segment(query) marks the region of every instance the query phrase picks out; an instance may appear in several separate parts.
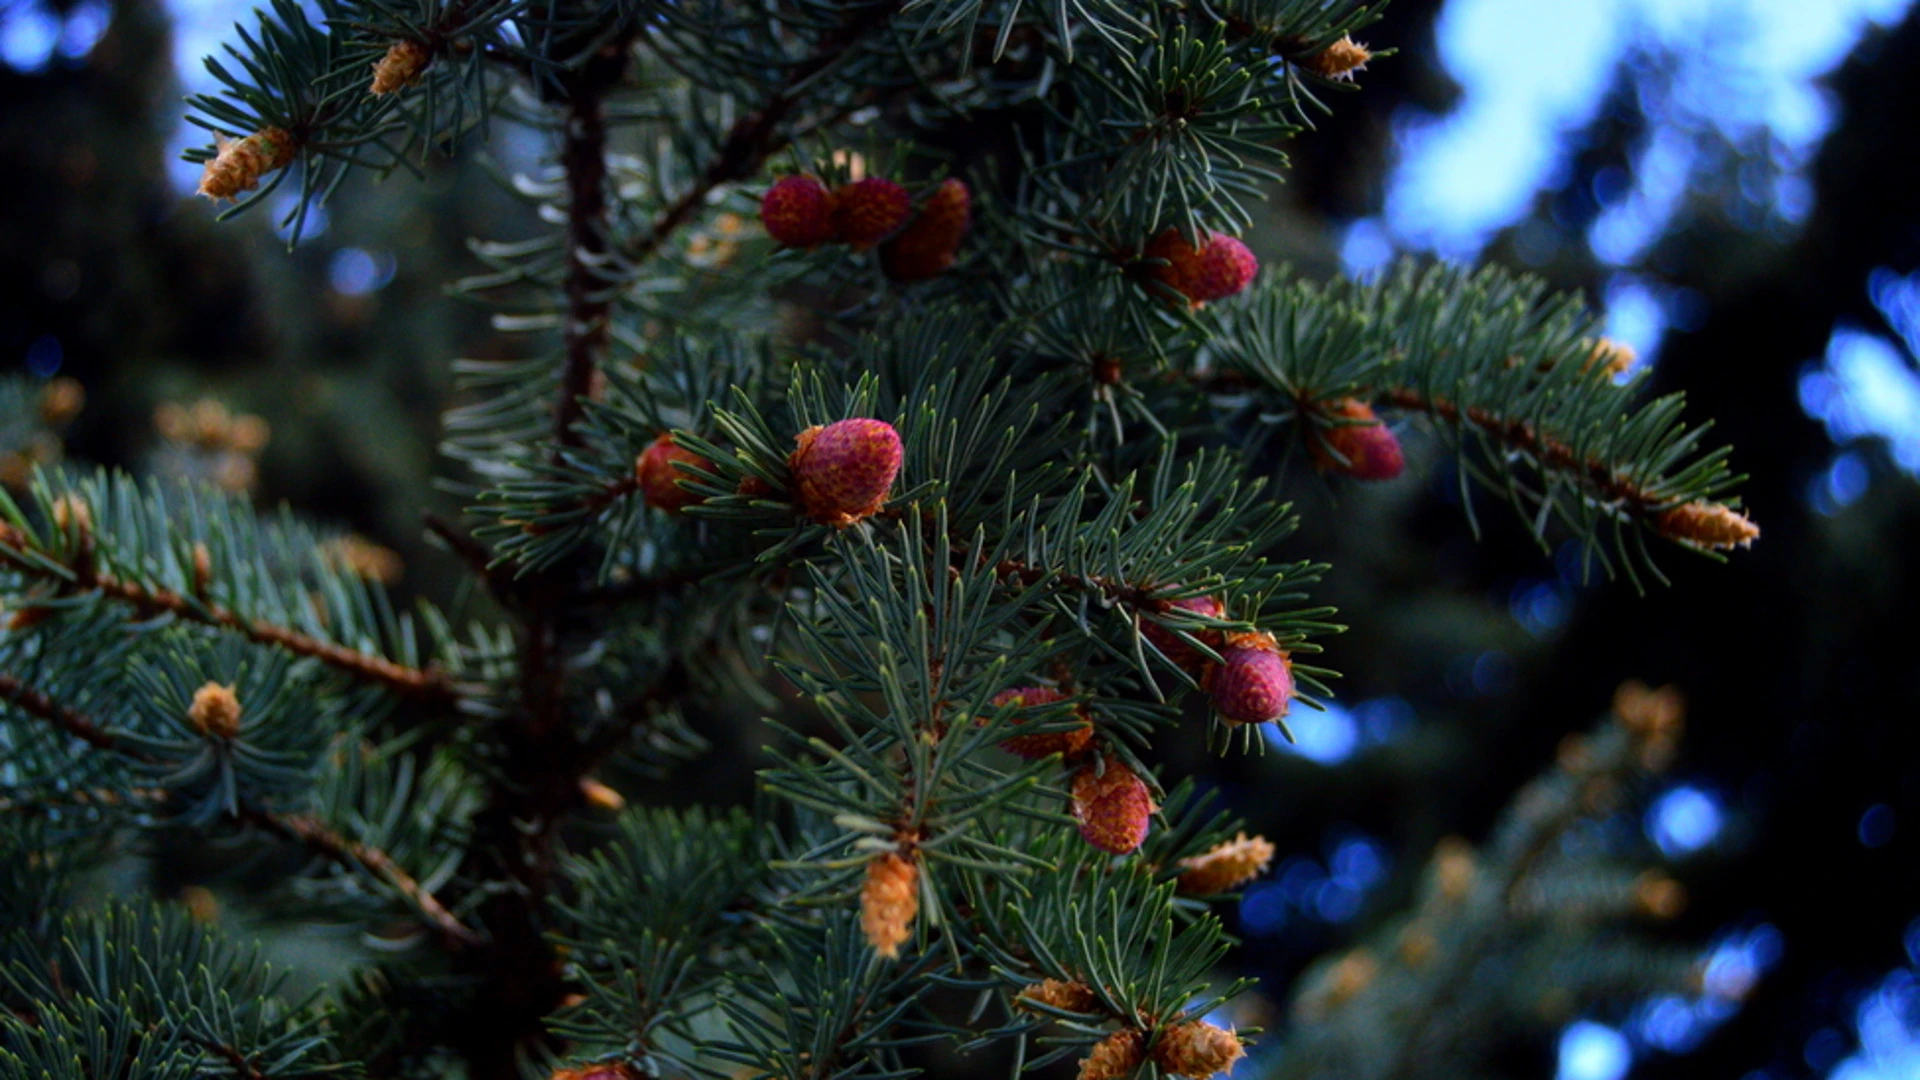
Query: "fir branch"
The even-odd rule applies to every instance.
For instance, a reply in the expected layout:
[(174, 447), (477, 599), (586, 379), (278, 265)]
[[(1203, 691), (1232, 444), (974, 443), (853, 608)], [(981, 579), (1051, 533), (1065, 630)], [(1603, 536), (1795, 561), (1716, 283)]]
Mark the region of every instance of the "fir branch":
[(467, 946), (479, 944), (484, 938), (460, 922), (434, 894), (409, 874), (384, 850), (344, 837), (314, 816), (297, 814), (274, 814), (263, 811), (250, 811), (245, 816), (246, 820), (281, 837), (300, 841), (314, 851), (339, 864), (359, 866), (403, 895), (429, 925), (448, 945)]
[[(433, 893), (408, 874), (388, 853), (374, 846), (348, 840), (311, 815), (282, 814), (251, 807), (240, 814), (242, 820), (280, 837), (299, 841), (338, 864), (361, 867), (402, 894), (413, 904), (430, 927), (449, 943), (477, 944), (482, 938), (462, 924)], [(96, 748), (148, 764), (155, 760), (150, 754), (126, 743), (85, 716), (52, 700), (49, 696), (12, 675), (0, 671), (0, 699)]]
[[(722, 185), (752, 178), (768, 158), (788, 145), (798, 132), (782, 130), (782, 124), (802, 100), (804, 90), (837, 63), (853, 55), (860, 40), (886, 26), (902, 5), (901, 0), (882, 0), (870, 10), (855, 9), (853, 14), (822, 37), (815, 51), (790, 69), (787, 75), (759, 109), (734, 122), (694, 184), (660, 212), (649, 229), (628, 248), (626, 256), (637, 263), (653, 255)], [(810, 131), (835, 122), (854, 110), (847, 105), (805, 128)]]
[[(11, 674), (0, 673), (0, 699), (12, 704), (26, 713), (44, 721), (97, 749), (114, 752), (130, 753), (119, 745), (119, 740), (76, 711), (63, 706)], [(145, 755), (132, 755), (145, 761)]]
[(295, 655), (310, 657), (365, 682), (379, 685), (403, 697), (433, 704), (450, 704), (460, 695), (446, 672), (435, 668), (418, 668), (317, 638), (289, 627), (249, 618), (234, 610), (214, 602), (186, 597), (169, 589), (120, 578), (99, 570), (93, 563), (90, 547), (84, 547), (68, 560), (36, 544), (18, 528), (0, 522), (0, 561), (22, 573), (51, 583), (63, 593), (95, 592), (132, 608), (142, 620), (168, 616), (239, 633), (252, 641), (275, 646)]

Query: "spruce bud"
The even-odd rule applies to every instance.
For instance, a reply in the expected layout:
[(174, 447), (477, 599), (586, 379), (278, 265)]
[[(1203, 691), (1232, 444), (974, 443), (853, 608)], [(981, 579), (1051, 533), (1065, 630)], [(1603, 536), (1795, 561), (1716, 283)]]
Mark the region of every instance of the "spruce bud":
[(1080, 1064), (1077, 1080), (1122, 1080), (1140, 1066), (1145, 1058), (1145, 1037), (1140, 1030), (1128, 1027), (1114, 1032), (1096, 1044)]
[(211, 737), (231, 739), (239, 734), (242, 709), (233, 687), (209, 681), (196, 691), (188, 711), (188, 721), (201, 734)]
[(1087, 765), (1074, 778), (1071, 791), (1071, 809), (1084, 839), (1097, 849), (1115, 855), (1127, 854), (1137, 849), (1148, 834), (1151, 816), (1155, 809), (1148, 786), (1131, 769), (1117, 758), (1104, 758), (1104, 765)]
[(661, 433), (636, 459), (634, 474), (641, 492), (647, 503), (669, 513), (678, 513), (686, 507), (704, 501), (702, 496), (682, 487), (676, 482), (686, 475), (675, 466), (678, 462), (696, 469), (711, 471), (713, 464), (699, 455), (676, 445), (669, 433)]
[(1177, 228), (1169, 228), (1158, 235), (1147, 246), (1144, 253), (1147, 258), (1164, 260), (1165, 264), (1148, 267), (1148, 274), (1186, 297), (1193, 308), (1237, 294), (1249, 285), (1258, 272), (1258, 260), (1239, 239), (1216, 232), (1202, 232), (1198, 248), (1189, 242)]
[(1309, 452), (1316, 466), (1323, 471), (1339, 473), (1363, 480), (1391, 480), (1401, 475), (1405, 466), (1404, 452), (1396, 436), (1377, 416), (1370, 404), (1351, 398), (1325, 403), (1321, 409), (1337, 421), (1309, 439)]
[(762, 197), (760, 216), (768, 234), (778, 243), (787, 247), (810, 248), (834, 239), (834, 197), (817, 178), (809, 175), (790, 175), (775, 182)]
[(957, 178), (949, 178), (941, 183), (923, 205), (918, 216), (904, 229), (881, 247), (882, 266), (889, 277), (901, 281), (917, 281), (936, 277), (951, 267), (970, 223), (971, 195), (967, 185)]
[(1246, 1052), (1236, 1033), (1203, 1021), (1189, 1021), (1172, 1025), (1163, 1030), (1153, 1049), (1153, 1058), (1163, 1071), (1192, 1080), (1203, 1080), (1230, 1069)]
[(1759, 528), (1746, 516), (1723, 504), (1696, 501), (1661, 512), (1654, 520), (1655, 529), (1662, 536), (1702, 549), (1715, 550), (1749, 547), (1760, 534)]
[[(1198, 667), (1202, 659), (1201, 655), (1184, 641), (1175, 631), (1159, 623), (1148, 621), (1142, 624), (1142, 635), (1178, 666), (1190, 671)], [(1218, 598), (1211, 596), (1195, 596), (1172, 601), (1167, 606), (1211, 618), (1222, 619), (1226, 618), (1226, 609)], [(1223, 639), (1220, 631), (1201, 629), (1193, 632), (1193, 636), (1211, 648), (1218, 649)]]
[(906, 189), (892, 179), (870, 177), (838, 187), (832, 194), (834, 227), (837, 239), (858, 249), (866, 249), (885, 239), (901, 227), (911, 214), (911, 199)]
[(1026, 986), (1016, 998), (1016, 1004), (1034, 1003), (1069, 1012), (1091, 1014), (1101, 1011), (1102, 1007), (1098, 994), (1090, 987), (1082, 983), (1049, 978)]
[(1222, 651), (1223, 663), (1212, 673), (1210, 690), (1213, 702), (1222, 719), (1233, 725), (1261, 723), (1279, 719), (1287, 714), (1295, 689), (1289, 661), (1279, 651), (1258, 647), (1230, 646)]
[(1250, 881), (1266, 870), (1275, 853), (1275, 847), (1259, 835), (1249, 838), (1243, 831), (1232, 840), (1222, 842), (1204, 853), (1181, 861), (1182, 872), (1177, 880), (1178, 893), (1191, 896), (1211, 896), (1228, 892)]
[(293, 161), (296, 143), (289, 133), (279, 128), (271, 127), (237, 140), (219, 140), (216, 156), (205, 163), (197, 193), (216, 201), (233, 198), (241, 193), (256, 189), (264, 174), (285, 167)]
[(384, 95), (396, 92), (417, 82), (431, 59), (431, 52), (425, 44), (411, 40), (400, 40), (393, 43), (381, 59), (372, 65), (373, 78), (369, 93), (376, 95)]
[(861, 897), (861, 925), (867, 940), (881, 956), (890, 959), (898, 958), (900, 945), (911, 936), (912, 923), (917, 913), (919, 867), (911, 859), (898, 853), (886, 852), (869, 861)]
[(799, 504), (815, 521), (845, 528), (879, 511), (901, 468), (904, 448), (898, 433), (888, 422), (858, 417), (810, 428), (797, 435), (797, 446), (788, 463), (794, 477)]
[[(1092, 725), (1082, 716), (1081, 725), (1068, 731), (1014, 736), (999, 743), (1002, 749), (1028, 760), (1036, 760), (1058, 754), (1070, 759), (1085, 753), (1091, 744), (1094, 733)], [(1011, 706), (1024, 709), (1038, 707), (1064, 700), (1066, 695), (1048, 687), (1025, 687), (1004, 691), (992, 698), (990, 703), (997, 708)]]

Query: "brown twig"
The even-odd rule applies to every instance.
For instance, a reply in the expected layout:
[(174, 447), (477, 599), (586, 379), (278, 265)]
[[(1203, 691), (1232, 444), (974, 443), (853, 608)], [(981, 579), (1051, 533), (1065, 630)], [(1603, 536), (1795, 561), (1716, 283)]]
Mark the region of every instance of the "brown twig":
[(46, 695), (9, 674), (0, 673), (0, 698), (98, 749), (119, 753), (141, 760), (152, 760), (145, 755), (126, 750), (113, 735), (99, 728), (81, 714), (54, 701)]
[(299, 841), (331, 860), (344, 865), (357, 864), (402, 894), (417, 910), (430, 927), (448, 943), (466, 946), (480, 944), (482, 937), (459, 921), (434, 894), (409, 874), (384, 850), (344, 837), (312, 815), (277, 815), (262, 811), (250, 811), (246, 815), (247, 820), (281, 836)]
[[(338, 863), (360, 865), (402, 893), (416, 907), (429, 925), (448, 941), (464, 944), (478, 943), (479, 936), (459, 922), (432, 893), (402, 869), (390, 855), (380, 849), (342, 837), (309, 815), (279, 815), (265, 810), (251, 809), (241, 812), (242, 819), (285, 838), (299, 840)], [(128, 747), (117, 737), (77, 712), (10, 674), (0, 672), (0, 699), (100, 750), (145, 763), (156, 760), (149, 754)]]
[(1401, 410), (1423, 413), (1452, 424), (1471, 427), (1510, 448), (1526, 453), (1544, 466), (1576, 476), (1601, 501), (1621, 504), (1631, 515), (1649, 518), (1666, 500), (1651, 493), (1604, 462), (1581, 457), (1573, 448), (1539, 432), (1526, 421), (1505, 418), (1478, 407), (1463, 408), (1443, 398), (1429, 398), (1407, 387), (1385, 390), (1381, 400)]
[[(415, 668), (329, 642), (290, 628), (248, 618), (219, 604), (190, 599), (165, 588), (156, 588), (101, 572), (94, 566), (91, 549), (86, 549), (71, 563), (63, 563), (52, 553), (33, 547), (18, 530), (0, 526), (0, 559), (25, 573), (56, 582), (63, 591), (97, 591), (134, 609), (143, 619), (169, 615), (184, 620), (235, 631), (257, 642), (274, 645), (298, 655), (315, 658), (330, 666), (413, 699), (444, 703), (453, 700), (457, 692), (444, 671)], [(74, 576), (69, 580), (25, 554), (31, 552), (66, 567)]]

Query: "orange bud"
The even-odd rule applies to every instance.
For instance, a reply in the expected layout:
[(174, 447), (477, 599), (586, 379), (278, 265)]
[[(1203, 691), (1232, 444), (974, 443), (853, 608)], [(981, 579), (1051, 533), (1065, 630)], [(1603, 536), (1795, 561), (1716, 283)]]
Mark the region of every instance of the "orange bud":
[(1055, 979), (1047, 979), (1025, 987), (1016, 998), (1016, 1004), (1031, 1002), (1070, 1012), (1081, 1013), (1096, 1013), (1102, 1010), (1102, 1005), (1096, 991), (1082, 983)]
[(188, 720), (202, 735), (230, 739), (239, 734), (242, 709), (233, 687), (209, 681), (196, 691), (188, 711)]
[(1654, 528), (1662, 536), (1705, 550), (1724, 550), (1736, 547), (1747, 548), (1760, 534), (1759, 528), (1746, 516), (1723, 504), (1697, 501), (1661, 512), (1654, 520)]
[(1235, 1033), (1203, 1021), (1190, 1021), (1168, 1026), (1153, 1047), (1153, 1058), (1163, 1071), (1195, 1080), (1204, 1080), (1219, 1073), (1230, 1071), (1234, 1063), (1246, 1055), (1243, 1045)]
[(868, 863), (866, 878), (861, 894), (863, 931), (869, 942), (881, 956), (891, 959), (897, 958), (900, 945), (910, 938), (912, 923), (917, 913), (919, 868), (911, 858), (892, 852), (881, 854)]
[(1352, 40), (1349, 35), (1337, 41), (1320, 52), (1298, 61), (1303, 67), (1326, 78), (1340, 80), (1350, 80), (1355, 73), (1363, 69), (1372, 57), (1372, 53), (1363, 45)]
[(1133, 1072), (1145, 1059), (1145, 1038), (1142, 1032), (1133, 1028), (1123, 1028), (1112, 1033), (1095, 1045), (1080, 1065), (1077, 1080), (1120, 1080)]
[(293, 136), (281, 129), (271, 127), (237, 140), (219, 140), (216, 156), (205, 163), (198, 193), (216, 201), (233, 198), (244, 192), (254, 190), (266, 173), (285, 167), (292, 162), (295, 152)]
[(1178, 879), (1178, 891), (1184, 895), (1209, 896), (1228, 892), (1251, 880), (1266, 870), (1275, 853), (1275, 847), (1261, 836), (1248, 837), (1243, 831), (1232, 840), (1222, 842), (1203, 854), (1181, 860), (1183, 870)]
[(383, 57), (372, 66), (373, 76), (370, 92), (375, 95), (389, 94), (416, 83), (431, 59), (431, 52), (424, 43), (410, 40), (401, 40), (393, 43)]
[(1079, 823), (1080, 833), (1094, 848), (1117, 855), (1130, 853), (1139, 847), (1149, 831), (1151, 814), (1156, 810), (1146, 784), (1119, 759), (1104, 758), (1104, 768), (1090, 764), (1075, 776), (1072, 786), (1072, 813)]

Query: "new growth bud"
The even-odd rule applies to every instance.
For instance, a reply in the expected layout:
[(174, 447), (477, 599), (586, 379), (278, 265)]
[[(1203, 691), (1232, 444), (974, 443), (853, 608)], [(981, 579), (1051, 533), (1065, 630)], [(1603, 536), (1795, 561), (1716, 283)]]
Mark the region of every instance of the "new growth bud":
[(196, 731), (209, 737), (232, 739), (239, 734), (242, 709), (233, 686), (209, 681), (196, 691), (189, 708), (187, 718)]
[(1145, 1035), (1136, 1028), (1121, 1028), (1097, 1043), (1082, 1061), (1078, 1073), (1078, 1080), (1123, 1080), (1142, 1064), (1145, 1058)]
[(1274, 845), (1258, 835), (1249, 838), (1243, 831), (1232, 840), (1222, 842), (1204, 853), (1181, 861), (1182, 872), (1178, 879), (1178, 890), (1182, 895), (1211, 896), (1228, 892), (1252, 880), (1267, 869), (1275, 853)]
[(835, 238), (858, 249), (869, 248), (890, 236), (906, 222), (911, 213), (911, 199), (906, 189), (893, 180), (880, 177), (871, 177), (838, 187), (832, 194)]
[(889, 959), (898, 958), (899, 946), (911, 936), (912, 923), (917, 913), (919, 868), (910, 857), (894, 852), (886, 852), (869, 861), (861, 897), (861, 925), (867, 940), (880, 955)]
[(1210, 691), (1216, 709), (1223, 720), (1234, 725), (1261, 723), (1280, 719), (1287, 714), (1295, 689), (1289, 661), (1284, 654), (1261, 643), (1251, 647), (1234, 645), (1222, 650), (1223, 663), (1211, 674)]
[(901, 281), (918, 281), (938, 276), (952, 266), (970, 222), (971, 194), (966, 184), (957, 178), (949, 178), (941, 183), (923, 205), (918, 216), (903, 230), (881, 248), (882, 267), (890, 278)]
[(903, 445), (897, 431), (887, 422), (871, 419), (849, 419), (805, 430), (797, 436), (797, 446), (788, 463), (794, 477), (799, 504), (815, 521), (844, 528), (878, 512), (899, 473), (903, 459)]
[(266, 173), (285, 167), (292, 162), (295, 151), (294, 138), (287, 132), (278, 128), (268, 128), (237, 140), (219, 140), (216, 156), (205, 163), (197, 193), (216, 201), (233, 198), (244, 192), (254, 190)]
[(1189, 1021), (1168, 1026), (1153, 1047), (1153, 1058), (1163, 1071), (1192, 1080), (1203, 1080), (1230, 1069), (1245, 1053), (1244, 1047), (1235, 1033), (1203, 1021)]
[(1370, 404), (1351, 398), (1322, 404), (1321, 410), (1333, 422), (1308, 436), (1309, 453), (1317, 468), (1325, 472), (1335, 472), (1363, 480), (1391, 480), (1401, 475), (1405, 466), (1404, 451), (1392, 430), (1379, 420)]
[[(1071, 760), (1089, 750), (1094, 734), (1093, 726), (1082, 716), (1082, 724), (1067, 731), (1014, 736), (1000, 743), (1001, 748), (1027, 760), (1036, 760), (1058, 754)], [(1022, 709), (1038, 707), (1064, 700), (1066, 695), (1048, 687), (1024, 687), (1000, 692), (990, 702), (996, 708), (1011, 706)]]
[(688, 475), (676, 467), (676, 462), (708, 472), (713, 469), (713, 464), (699, 455), (676, 445), (669, 433), (661, 433), (636, 459), (634, 474), (641, 492), (647, 503), (669, 513), (678, 513), (688, 506), (703, 502), (703, 497), (680, 486), (677, 481)]
[(1118, 758), (1107, 757), (1102, 764), (1090, 764), (1077, 774), (1072, 783), (1071, 808), (1083, 838), (1094, 847), (1109, 854), (1122, 855), (1136, 850), (1148, 834), (1151, 816), (1156, 810), (1148, 786)]
[(1251, 283), (1259, 268), (1258, 260), (1238, 238), (1215, 232), (1202, 232), (1197, 248), (1176, 228), (1169, 228), (1158, 235), (1146, 247), (1144, 254), (1149, 259), (1164, 260), (1164, 265), (1151, 265), (1147, 271), (1148, 275), (1186, 297), (1193, 309), (1238, 294)]
[(811, 175), (790, 175), (775, 182), (762, 197), (760, 217), (768, 233), (777, 243), (788, 247), (809, 248), (831, 241), (835, 235), (834, 197), (820, 181)]

